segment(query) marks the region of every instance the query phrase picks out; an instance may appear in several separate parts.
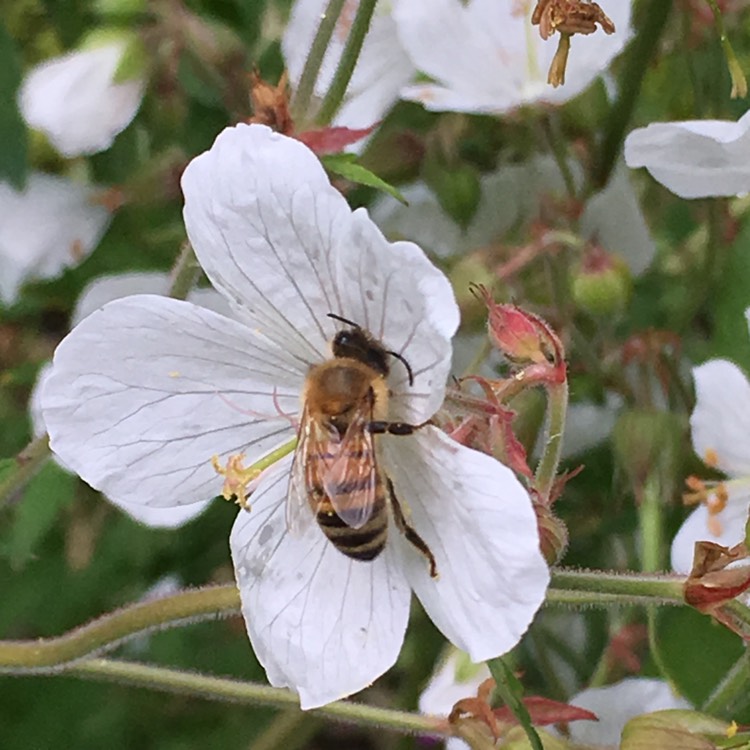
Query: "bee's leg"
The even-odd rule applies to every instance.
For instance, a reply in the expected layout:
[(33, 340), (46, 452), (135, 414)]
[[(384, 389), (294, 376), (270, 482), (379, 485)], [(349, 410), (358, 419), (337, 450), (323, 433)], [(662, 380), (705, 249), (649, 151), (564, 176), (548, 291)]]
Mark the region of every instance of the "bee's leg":
[(430, 419), (426, 422), (416, 425), (400, 422), (376, 421), (372, 421), (367, 424), (367, 430), (373, 434), (383, 434), (387, 433), (393, 435), (404, 436), (413, 434), (417, 430), (431, 424)]
[(430, 568), (430, 575), (433, 579), (438, 577), (437, 565), (434, 557), (428, 546), (415, 530), (410, 526), (405, 517), (394, 490), (393, 484), (390, 478), (386, 477), (387, 485), (396, 524), (409, 542), (414, 546), (427, 558)]

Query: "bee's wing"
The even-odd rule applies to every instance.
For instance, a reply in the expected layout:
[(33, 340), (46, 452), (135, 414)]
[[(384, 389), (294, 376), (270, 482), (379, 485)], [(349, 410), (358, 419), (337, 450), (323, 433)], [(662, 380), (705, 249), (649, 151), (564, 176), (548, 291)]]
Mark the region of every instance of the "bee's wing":
[(341, 441), (334, 445), (329, 443), (329, 453), (333, 454), (332, 460), (325, 468), (323, 479), (323, 487), (337, 515), (351, 528), (360, 528), (369, 520), (378, 497), (378, 489), (379, 481), (373, 436), (367, 428), (371, 417), (370, 408), (363, 407), (354, 417)]
[(298, 436), (298, 440), (293, 459), (286, 504), (286, 521), (289, 532), (294, 536), (301, 536), (306, 529), (315, 522), (315, 516), (310, 504), (308, 485), (309, 467), (311, 463), (310, 456), (318, 452), (316, 445), (318, 441), (316, 426), (309, 417), (306, 408), (302, 414)]

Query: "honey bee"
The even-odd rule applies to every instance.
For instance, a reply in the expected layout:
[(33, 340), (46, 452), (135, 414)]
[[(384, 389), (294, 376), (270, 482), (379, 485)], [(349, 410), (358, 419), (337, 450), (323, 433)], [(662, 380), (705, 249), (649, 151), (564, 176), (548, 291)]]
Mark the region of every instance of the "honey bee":
[(381, 554), (386, 544), (390, 512), (400, 532), (427, 558), (432, 578), (438, 576), (435, 559), (427, 545), (407, 521), (395, 493), (393, 483), (378, 464), (376, 434), (409, 435), (421, 426), (387, 420), (389, 392), (386, 379), (390, 371), (389, 356), (398, 358), (407, 370), (410, 385), (413, 384), (413, 373), (407, 361), (398, 353), (389, 351), (368, 332), (353, 322), (334, 314), (328, 315), (350, 327), (335, 334), (331, 342), (332, 358), (309, 369), (302, 397), (303, 406), (287, 501), (287, 523), (291, 533), (298, 533), (307, 520), (314, 518), (325, 535), (337, 550), (354, 560), (371, 561)]

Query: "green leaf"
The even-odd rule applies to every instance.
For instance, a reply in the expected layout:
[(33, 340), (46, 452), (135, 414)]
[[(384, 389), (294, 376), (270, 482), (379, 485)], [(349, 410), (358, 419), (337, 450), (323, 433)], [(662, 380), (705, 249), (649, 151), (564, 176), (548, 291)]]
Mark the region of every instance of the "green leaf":
[(528, 711), (523, 703), (523, 687), (506, 663), (500, 658), (488, 660), (487, 664), (492, 676), (495, 681), (497, 694), (513, 713), (525, 732), (531, 746), (535, 750), (544, 750), (541, 740), (533, 725)]
[(19, 190), (24, 186), (28, 169), (28, 135), (26, 126), (21, 116), (16, 103), (17, 92), (22, 79), (21, 66), (15, 44), (4, 25), (0, 21), (0, 101), (2, 105), (0, 109), (0, 180), (7, 180)]
[(321, 161), (327, 170), (352, 182), (375, 188), (383, 191), (390, 195), (403, 204), (408, 205), (404, 197), (396, 188), (380, 178), (356, 161), (356, 156), (351, 154), (337, 154), (322, 157)]
[(675, 686), (678, 692), (695, 705), (702, 705), (719, 682), (742, 654), (744, 650), (741, 639), (724, 627), (713, 621), (710, 617), (690, 608), (659, 610), (655, 616), (655, 643), (658, 654), (658, 662), (666, 672), (666, 676)]
[(51, 462), (44, 466), (25, 488), (22, 498), (16, 507), (13, 521), (3, 532), (0, 542), (0, 550), (9, 561), (12, 568), (17, 569), (26, 564), (34, 555), (36, 548), (56, 522), (61, 511), (73, 500), (77, 479)]

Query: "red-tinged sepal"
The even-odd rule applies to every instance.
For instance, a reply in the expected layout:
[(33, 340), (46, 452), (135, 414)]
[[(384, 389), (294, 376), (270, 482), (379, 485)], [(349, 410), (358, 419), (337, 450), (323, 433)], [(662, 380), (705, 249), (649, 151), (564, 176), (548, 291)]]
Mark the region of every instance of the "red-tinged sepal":
[(376, 123), (367, 128), (356, 129), (340, 126), (329, 127), (306, 131), (294, 136), (319, 156), (337, 153), (343, 151), (347, 147), (369, 136), (380, 123)]

